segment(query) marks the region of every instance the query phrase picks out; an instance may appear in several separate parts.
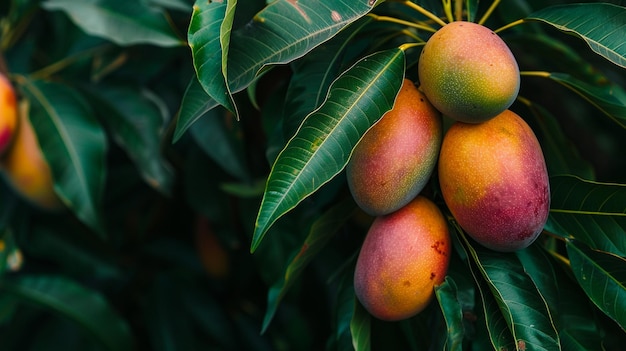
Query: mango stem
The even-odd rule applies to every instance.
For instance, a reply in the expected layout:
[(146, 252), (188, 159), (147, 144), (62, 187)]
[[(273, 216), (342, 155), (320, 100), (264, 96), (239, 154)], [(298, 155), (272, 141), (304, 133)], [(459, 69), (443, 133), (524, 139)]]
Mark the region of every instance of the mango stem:
[(487, 20), (500, 2), (500, 0), (494, 0), (493, 2), (485, 13), (481, 18), (478, 23), (478, 24), (483, 25)]
[(374, 14), (369, 13), (371, 14), (368, 15), (373, 18), (377, 21), (382, 21), (395, 23), (400, 24), (418, 29), (419, 29), (431, 32), (436, 32), (436, 29), (426, 25), (408, 21), (388, 16), (381, 16)]
[(425, 16), (429, 18), (438, 24), (442, 27), (446, 25), (446, 22), (442, 20), (438, 17), (429, 11), (418, 5), (410, 1), (406, 0), (406, 1), (402, 2), (407, 6), (419, 12)]
[(515, 21), (508, 24), (495, 30), (494, 29), (494, 33), (498, 33), (502, 31), (510, 28), (523, 23), (526, 21), (524, 19), (520, 19), (520, 20)]

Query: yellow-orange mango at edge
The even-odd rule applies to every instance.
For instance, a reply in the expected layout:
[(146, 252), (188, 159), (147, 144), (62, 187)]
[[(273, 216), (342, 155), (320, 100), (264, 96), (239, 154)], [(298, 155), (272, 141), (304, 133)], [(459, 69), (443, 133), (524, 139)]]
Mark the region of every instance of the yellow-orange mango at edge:
[(445, 133), (438, 165), (438, 172), (441, 191), (447, 206), (458, 223), (471, 237), (484, 246), (494, 250), (506, 252), (525, 248), (536, 240), (547, 220), (550, 203), (550, 193), (547, 169), (540, 145), (532, 130), (521, 117), (509, 109), (490, 120), (479, 124), (470, 124), (457, 122)]
[(426, 185), (435, 168), (443, 134), (440, 114), (410, 80), (405, 78), (392, 109), (383, 115), (379, 121), (367, 131), (354, 149), (346, 168), (346, 172), (349, 188), (353, 197), (360, 208), (370, 215), (384, 215), (399, 209), (413, 199)]
[(3, 155), (9, 147), (13, 139), (18, 123), (18, 105), (15, 91), (9, 80), (4, 75), (0, 74), (0, 155)]
[(37, 138), (28, 116), (28, 102), (23, 102), (19, 104), (19, 126), (13, 142), (1, 163), (1, 169), (4, 177), (14, 190), (24, 198), (31, 203), (42, 209), (51, 210), (56, 210), (62, 208), (62, 203), (54, 191), (54, 184), (50, 168), (45, 159), (40, 148)]
[(393, 321), (409, 318), (421, 312), (429, 303), (434, 295), (434, 287), (442, 283), (447, 273), (452, 246), (446, 220), (437, 206), (430, 200), (420, 195), (397, 211), (388, 215), (377, 217), (372, 224), (363, 243), (358, 257), (354, 275), (354, 287), (357, 298), (370, 314), (382, 320)]

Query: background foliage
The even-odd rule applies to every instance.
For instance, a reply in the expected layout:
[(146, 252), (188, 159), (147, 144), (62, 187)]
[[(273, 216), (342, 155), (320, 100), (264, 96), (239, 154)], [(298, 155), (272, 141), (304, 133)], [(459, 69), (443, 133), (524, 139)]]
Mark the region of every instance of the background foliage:
[[(515, 54), (523, 74), (520, 95), (512, 108), (532, 126), (542, 145), (549, 169), (552, 197), (550, 217), (541, 237), (530, 248), (506, 255), (480, 248), (451, 220), (455, 250), (446, 282), (436, 289), (436, 300), (420, 315), (401, 322), (383, 322), (369, 316), (354, 298), (352, 275), (358, 249), (372, 219), (360, 212), (351, 200), (342, 171), (359, 137), (392, 105), (403, 75), (417, 82), (417, 61), (422, 43), (438, 25), (405, 1), (292, 1), (120, 0), (11, 0), (0, 3), (0, 70), (9, 76), (31, 108), (30, 118), (67, 209), (49, 214), (22, 200), (4, 181), (0, 186), (0, 349), (4, 350), (47, 350), (59, 347), (68, 350), (366, 350), (370, 349), (447, 350), (619, 350), (626, 340), (626, 74), (626, 9), (623, 2), (570, 4), (566, 1), (504, 0), (494, 9), (491, 2), (426, 0), (414, 2), (443, 19), (461, 15), (495, 29), (517, 24), (498, 32)], [(434, 179), (425, 190), (445, 210)]]

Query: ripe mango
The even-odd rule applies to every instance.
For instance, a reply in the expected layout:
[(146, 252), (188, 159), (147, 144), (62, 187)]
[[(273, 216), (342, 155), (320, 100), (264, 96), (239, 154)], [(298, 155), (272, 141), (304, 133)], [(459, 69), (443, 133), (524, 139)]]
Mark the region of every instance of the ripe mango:
[(0, 168), (6, 180), (18, 194), (31, 203), (42, 209), (49, 210), (56, 210), (62, 208), (62, 203), (54, 191), (54, 184), (51, 171), (43, 155), (37, 140), (37, 138), (28, 116), (28, 102), (20, 103), (18, 116), (19, 120), (19, 126), (13, 142), (11, 146), (7, 151)]
[(0, 74), (0, 155), (3, 155), (9, 147), (14, 137), (18, 122), (18, 106), (15, 91), (9, 80), (4, 75)]
[(452, 247), (446, 220), (437, 206), (431, 200), (419, 195), (407, 205), (395, 212), (388, 215), (377, 217), (372, 224), (365, 238), (358, 257), (354, 275), (354, 287), (357, 298), (369, 313), (382, 320), (394, 321), (408, 318), (422, 311), (428, 304), (434, 295), (434, 287), (442, 283), (446, 276)]
[(368, 214), (376, 216), (390, 213), (409, 203), (425, 186), (435, 168), (443, 134), (440, 114), (410, 80), (405, 79), (392, 109), (383, 115), (375, 125), (368, 130), (354, 149), (346, 169), (347, 178), (350, 191), (357, 204)]
[(498, 251), (513, 251), (527, 247), (538, 237), (547, 220), (550, 203), (550, 193), (547, 169), (540, 145), (531, 129), (522, 118), (509, 109), (490, 120), (479, 124), (470, 124), (457, 122), (445, 133), (438, 165), (438, 173), (441, 190), (444, 200), (454, 217), (467, 234), (485, 247)]
[(418, 71), (421, 88), (432, 104), (443, 114), (455, 120), (470, 123), (478, 123), (492, 118), (509, 108), (518, 95), (520, 84), (519, 68), (514, 56), (504, 41), (487, 27), (472, 22), (458, 21), (447, 24), (429, 38), (420, 55)]

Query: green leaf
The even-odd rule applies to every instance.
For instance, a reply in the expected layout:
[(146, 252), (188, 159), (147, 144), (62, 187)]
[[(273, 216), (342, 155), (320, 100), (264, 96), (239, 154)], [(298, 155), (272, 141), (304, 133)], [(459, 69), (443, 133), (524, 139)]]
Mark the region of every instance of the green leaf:
[(106, 171), (105, 164), (105, 156), (107, 145), (105, 134), (89, 106), (75, 90), (63, 84), (39, 81), (24, 80), (24, 87), (31, 103), (30, 118), (36, 133), (40, 146), (53, 174), (56, 191), (82, 221), (98, 232), (103, 233), (100, 209)]
[(549, 174), (552, 175), (560, 175), (567, 174), (574, 175), (589, 179), (593, 179), (594, 175), (594, 170), (592, 165), (581, 157), (576, 147), (566, 135), (559, 124), (557, 120), (548, 110), (534, 102), (523, 100), (535, 118), (537, 135), (541, 144)]
[(530, 14), (525, 20), (533, 20), (545, 22), (562, 31), (574, 33), (586, 41), (593, 51), (619, 66), (626, 68), (626, 46), (623, 41), (626, 36), (626, 7), (605, 3), (585, 4), (572, 4), (551, 6)]
[(103, 85), (99, 85), (88, 90), (94, 99), (94, 103), (102, 117), (102, 121), (110, 130), (115, 141), (126, 151), (137, 167), (144, 180), (151, 186), (164, 194), (169, 195), (173, 184), (174, 172), (171, 165), (164, 157), (161, 151), (161, 141), (163, 137), (166, 119), (152, 99), (150, 91), (142, 91), (139, 87)]
[(402, 82), (404, 71), (404, 52), (400, 49), (390, 49), (365, 57), (345, 72), (331, 85), (327, 98), (321, 107), (307, 116), (298, 131), (279, 155), (272, 168), (258, 215), (252, 241), (251, 252), (256, 249), (269, 227), (279, 218), (342, 171), (348, 161), (354, 147), (366, 131), (387, 111), (391, 109)]
[(626, 330), (626, 259), (613, 254), (592, 250), (584, 245), (580, 244), (575, 241), (567, 240), (567, 252), (570, 259), (572, 270), (578, 282), (594, 304), (603, 312), (618, 323), (622, 329)]
[(173, 138), (173, 142), (178, 141), (188, 129), (194, 123), (212, 109), (219, 105), (217, 101), (210, 97), (199, 82), (197, 76), (193, 75), (183, 95)]
[[(505, 255), (479, 246), (473, 247), (466, 238), (467, 246), (476, 266), (480, 272), (493, 296), (506, 323), (512, 334), (518, 350), (526, 349), (539, 350), (561, 350), (559, 338), (551, 313), (541, 292), (530, 277), (526, 273), (517, 257), (513, 255)], [(493, 306), (485, 301), (486, 316), (494, 313)], [(481, 293), (484, 297), (488, 292), (481, 288)]]
[(294, 282), (302, 273), (311, 261), (326, 245), (329, 241), (350, 217), (357, 207), (350, 197), (349, 198), (337, 204), (324, 213), (321, 217), (314, 222), (306, 239), (297, 254), (293, 257), (288, 265), (283, 278), (271, 287), (268, 296), (267, 310), (264, 319), (262, 329), (263, 334), (267, 329), (282, 299)]
[(551, 188), (551, 205), (550, 214), (545, 229), (548, 231), (566, 238), (574, 238), (582, 241), (594, 249), (610, 252), (622, 256), (626, 256), (626, 207), (623, 200), (626, 196), (626, 185), (587, 181), (573, 176), (558, 176), (550, 178)]
[(0, 281), (0, 291), (10, 294), (20, 301), (44, 308), (73, 321), (82, 327), (95, 339), (99, 341), (108, 349), (114, 351), (133, 350), (133, 340), (127, 323), (113, 309), (104, 297), (98, 292), (87, 288), (71, 280), (58, 276), (30, 276), (26, 275)]
[(197, 0), (194, 5), (188, 32), (188, 41), (191, 48), (194, 66), (200, 83), (208, 95), (237, 116), (237, 110), (227, 83), (227, 71), (228, 63), (227, 59), (229, 48), (230, 35), (237, 1), (215, 1)]
[(621, 87), (614, 84), (607, 84), (602, 86), (598, 85), (592, 85), (577, 79), (567, 74), (561, 73), (550, 73), (549, 78), (574, 91), (620, 125), (621, 127), (626, 128), (626, 92)]
[(69, 0), (48, 0), (42, 3), (42, 7), (48, 10), (60, 10), (67, 14), (73, 22), (88, 34), (109, 40), (123, 46), (139, 44), (151, 44), (164, 47), (181, 46), (185, 43), (177, 37), (163, 12), (155, 7), (149, 6), (140, 1), (108, 0), (83, 0), (79, 1)]
[(445, 350), (456, 351), (460, 351), (464, 348), (462, 343), (465, 333), (463, 322), (463, 310), (457, 294), (457, 287), (453, 279), (449, 276), (447, 276), (442, 284), (435, 288), (435, 295), (438, 301), (446, 323), (447, 331), (447, 338), (445, 346)]
[(369, 351), (371, 348), (371, 316), (354, 296), (354, 312), (350, 324), (350, 329), (352, 337), (352, 343), (355, 351)]

